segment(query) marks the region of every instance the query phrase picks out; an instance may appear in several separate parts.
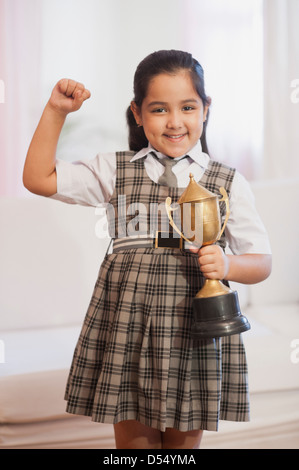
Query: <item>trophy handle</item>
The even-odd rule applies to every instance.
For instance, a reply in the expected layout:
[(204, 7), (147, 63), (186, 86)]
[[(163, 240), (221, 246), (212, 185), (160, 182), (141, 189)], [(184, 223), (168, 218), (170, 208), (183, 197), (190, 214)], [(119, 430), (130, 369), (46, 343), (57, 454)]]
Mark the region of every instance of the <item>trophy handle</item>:
[(170, 225), (175, 229), (177, 233), (179, 233), (182, 238), (186, 241), (190, 243), (193, 243), (189, 239), (185, 237), (178, 227), (176, 225), (172, 217), (171, 212), (172, 211), (177, 210), (177, 208), (175, 209), (173, 209), (170, 207), (172, 202), (170, 197), (167, 197), (165, 203), (166, 210), (168, 218), (169, 218)]
[(223, 197), (219, 201), (219, 202), (224, 201), (226, 205), (226, 215), (224, 223), (220, 233), (217, 239), (218, 240), (220, 239), (223, 233), (230, 215), (229, 200), (229, 198), (226, 191), (224, 187), (220, 187), (219, 190)]

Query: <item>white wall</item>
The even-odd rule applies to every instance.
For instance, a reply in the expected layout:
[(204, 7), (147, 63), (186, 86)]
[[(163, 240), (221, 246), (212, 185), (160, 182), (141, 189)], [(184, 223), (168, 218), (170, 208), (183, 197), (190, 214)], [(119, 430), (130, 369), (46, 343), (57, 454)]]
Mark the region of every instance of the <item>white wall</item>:
[(256, 176), (260, 164), (262, 143), (262, 0), (228, 0), (224, 3), (220, 0), (156, 0), (150, 2), (137, 0), (52, 0), (42, 0), (42, 53), (41, 62), (43, 98), (45, 102), (54, 83), (60, 78), (66, 76), (82, 81), (91, 89), (92, 98), (77, 115), (69, 116), (59, 147), (59, 156), (64, 159), (92, 158), (97, 151), (110, 151), (127, 148), (127, 131), (125, 119), (125, 111), (132, 97), (133, 75), (138, 64), (147, 54), (160, 49), (180, 49), (190, 51), (202, 64), (205, 70), (207, 91), (212, 97), (211, 117), (208, 129), (209, 147), (214, 157), (237, 167), (250, 178)]
[(235, 166), (250, 180), (258, 176), (263, 157), (262, 148), (263, 117), (262, 16), (263, 0), (208, 0), (25, 0), (0, 0), (0, 78), (5, 86), (5, 103), (0, 104), (0, 195), (28, 195), (21, 182), (23, 164), (28, 146), (44, 106), (55, 83), (62, 77), (70, 77), (83, 82), (92, 91), (92, 97), (79, 112), (68, 117), (58, 148), (58, 157), (68, 160), (87, 159), (92, 158), (100, 151), (112, 151), (127, 148), (127, 134), (125, 111), (133, 95), (132, 88), (134, 72), (139, 62), (147, 55), (155, 50), (175, 48), (190, 51), (201, 63), (205, 70), (207, 92), (213, 97), (208, 132), (209, 148), (214, 158)]
[[(298, 51), (299, 33), (296, 23), (299, 6), (298, 0), (225, 0), (71, 0), (0, 0), (0, 83), (4, 86), (5, 96), (0, 98), (0, 195), (28, 195), (22, 184), (22, 169), (27, 149), (43, 108), (56, 81), (62, 77), (71, 77), (84, 82), (92, 90), (92, 98), (77, 114), (69, 116), (60, 141), (58, 156), (68, 160), (91, 158), (100, 151), (123, 149), (127, 147), (127, 135), (125, 111), (132, 97), (132, 85), (134, 72), (139, 62), (153, 50), (175, 48), (191, 51), (205, 68), (207, 92), (213, 97), (208, 132), (209, 147), (214, 158), (235, 166), (249, 179), (288, 177), (298, 171), (297, 147), (298, 143), (299, 103), (290, 100), (293, 91), (290, 85), (299, 79)], [(289, 164), (283, 164), (286, 157)]]
[(71, 137), (61, 144), (61, 158), (75, 160), (82, 157), (91, 158), (99, 151), (109, 151), (127, 149), (127, 135), (125, 112), (133, 96), (133, 76), (138, 63), (148, 54), (158, 49), (184, 48), (184, 30), (181, 26), (184, 4), (179, 0), (153, 0), (149, 2), (134, 0), (50, 0), (42, 0), (43, 8), (42, 48), (43, 52), (41, 65), (43, 89), (43, 101), (47, 99), (49, 92), (59, 78), (68, 77), (81, 81), (92, 91), (92, 98), (77, 115), (71, 116), (68, 122), (74, 125)]

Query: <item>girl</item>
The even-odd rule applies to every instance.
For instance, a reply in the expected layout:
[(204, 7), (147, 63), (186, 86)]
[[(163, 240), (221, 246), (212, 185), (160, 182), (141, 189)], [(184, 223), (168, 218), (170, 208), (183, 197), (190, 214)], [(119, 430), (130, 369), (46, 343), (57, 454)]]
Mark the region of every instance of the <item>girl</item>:
[[(188, 53), (177, 51), (159, 51), (148, 56), (137, 67), (134, 82), (134, 98), (127, 112), (130, 151), (99, 155), (90, 162), (67, 163), (55, 159), (56, 145), (67, 114), (79, 109), (90, 93), (83, 85), (65, 78), (57, 83), (46, 106), (29, 148), (25, 164), (23, 180), (26, 188), (34, 193), (55, 198), (65, 202), (96, 206), (108, 202), (113, 209), (115, 217), (110, 219), (110, 228), (113, 232), (113, 252), (105, 256), (75, 351), (66, 390), (67, 412), (88, 415), (95, 421), (114, 424), (116, 448), (199, 448), (203, 430), (217, 430), (219, 420), (247, 421), (249, 417), (246, 358), (240, 335), (195, 342), (191, 336), (192, 300), (205, 278), (256, 284), (268, 277), (271, 270), (271, 256), (267, 235), (252, 202), (252, 195), (246, 182), (237, 171), (209, 158), (205, 135), (211, 100), (205, 94), (203, 71), (199, 63)], [(217, 244), (192, 251), (164, 240), (161, 246), (150, 219), (151, 206), (164, 203), (168, 195), (176, 202), (188, 183), (190, 170), (201, 184), (218, 195), (220, 186), (224, 186), (230, 197), (231, 215), (224, 234)], [(129, 227), (136, 204), (146, 209), (138, 221), (140, 230), (129, 234)], [(120, 216), (120, 201), (124, 202), (125, 218)], [(227, 242), (234, 254), (226, 255), (224, 251)], [(168, 170), (168, 161), (177, 165)]]

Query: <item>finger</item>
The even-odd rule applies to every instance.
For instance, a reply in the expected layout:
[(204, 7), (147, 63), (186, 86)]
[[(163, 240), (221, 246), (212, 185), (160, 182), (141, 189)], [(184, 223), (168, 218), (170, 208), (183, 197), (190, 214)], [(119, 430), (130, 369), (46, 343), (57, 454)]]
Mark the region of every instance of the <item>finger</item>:
[(79, 90), (82, 94), (85, 88), (83, 84), (78, 82), (76, 82), (72, 93), (72, 97), (75, 98), (75, 96), (77, 93)]
[(68, 79), (61, 79), (58, 83), (59, 91), (64, 94), (65, 94), (68, 86)]
[(210, 279), (219, 280), (219, 276), (217, 272), (213, 271), (209, 272), (207, 272), (203, 273), (203, 274), (206, 279)]
[(198, 253), (199, 252), (199, 248), (195, 246), (193, 246), (193, 245), (189, 247), (189, 250), (194, 253)]
[(206, 245), (208, 246), (201, 247), (199, 253), (200, 256), (207, 255), (207, 254), (211, 254), (215, 253), (217, 249), (216, 246), (217, 245)]
[(215, 272), (215, 266), (210, 264), (206, 265), (201, 265), (201, 267), (200, 267), (202, 272), (206, 274), (209, 273)]
[(69, 80), (69, 82), (66, 94), (67, 96), (75, 98), (74, 97), (76, 92), (79, 90), (81, 91), (84, 90), (84, 85), (78, 82), (72, 81), (74, 80)]
[(74, 100), (74, 106), (77, 108), (81, 107), (82, 103), (91, 96), (90, 92), (89, 91), (85, 89), (82, 92), (82, 89), (78, 89), (74, 94), (73, 98)]
[(88, 91), (82, 83), (77, 83), (73, 92), (72, 95), (72, 96), (74, 99), (77, 95), (77, 99), (78, 97), (83, 100), (82, 101), (82, 102), (90, 98), (91, 94), (89, 90)]
[(68, 80), (68, 83), (67, 88), (65, 92), (65, 95), (69, 97), (73, 95), (72, 94), (74, 90), (75, 86), (75, 82), (72, 80)]
[(82, 94), (82, 98), (84, 101), (90, 98), (91, 96), (91, 94), (89, 90), (85, 89), (84, 90)]
[(208, 265), (210, 264), (213, 265), (215, 264), (215, 258), (211, 255), (202, 255), (204, 256), (199, 256), (199, 262), (201, 266)]
[(63, 79), (58, 82), (60, 92), (64, 94), (69, 97), (71, 96), (76, 86), (77, 82), (73, 80), (67, 79)]

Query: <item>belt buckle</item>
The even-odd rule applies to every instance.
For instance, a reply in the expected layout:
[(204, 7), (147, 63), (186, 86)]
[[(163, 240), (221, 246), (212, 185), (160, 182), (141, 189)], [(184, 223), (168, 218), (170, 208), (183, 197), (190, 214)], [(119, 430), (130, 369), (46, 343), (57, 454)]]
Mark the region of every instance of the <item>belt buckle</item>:
[[(155, 248), (174, 249), (182, 249), (183, 247), (183, 241), (182, 237), (178, 238), (179, 237), (173, 237), (173, 234), (177, 232), (168, 231), (170, 232), (164, 231), (156, 231), (155, 242)], [(169, 236), (163, 237), (162, 237), (162, 233), (165, 233)]]

